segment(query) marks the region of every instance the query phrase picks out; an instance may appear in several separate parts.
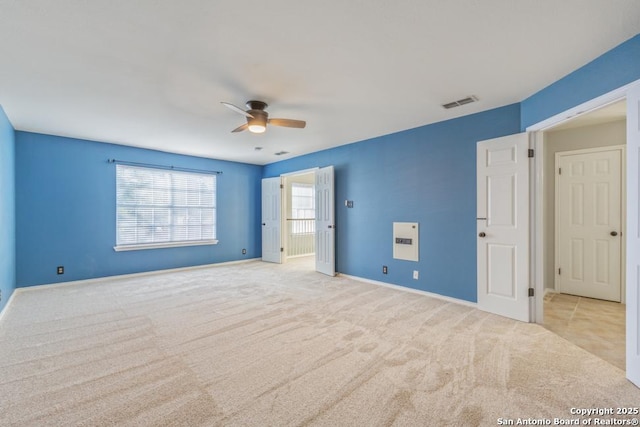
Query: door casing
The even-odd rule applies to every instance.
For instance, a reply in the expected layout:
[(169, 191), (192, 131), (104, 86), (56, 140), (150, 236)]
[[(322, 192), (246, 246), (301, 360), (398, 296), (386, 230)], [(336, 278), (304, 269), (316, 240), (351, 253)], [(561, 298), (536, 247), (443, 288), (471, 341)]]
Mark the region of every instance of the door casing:
[[(640, 80), (633, 82), (567, 110), (526, 128), (531, 135), (532, 146), (535, 152), (534, 163), (532, 168), (531, 191), (531, 204), (532, 216), (531, 227), (532, 241), (530, 270), (532, 277), (532, 283), (535, 289), (535, 296), (532, 300), (534, 317), (534, 321), (540, 324), (544, 323), (544, 306), (543, 301), (545, 289), (544, 282), (544, 243), (543, 239), (545, 203), (542, 190), (544, 186), (544, 174), (543, 161), (545, 148), (544, 141), (544, 131), (578, 116), (598, 109), (626, 98), (628, 92), (633, 88), (640, 85)], [(623, 186), (634, 171), (625, 170), (625, 174), (627, 178), (623, 180)], [(628, 219), (623, 214), (623, 224)], [(627, 292), (623, 292), (623, 302)]]
[[(543, 188), (544, 174), (542, 160), (544, 156), (544, 131), (581, 114), (589, 112), (627, 98), (627, 165), (623, 181), (626, 185), (627, 201), (626, 215), (623, 215), (623, 224), (633, 224), (629, 221), (636, 221), (632, 227), (636, 227), (638, 219), (638, 177), (640, 173), (636, 153), (630, 152), (631, 148), (638, 149), (638, 130), (632, 127), (640, 127), (637, 115), (629, 116), (629, 111), (638, 111), (639, 106), (630, 109), (628, 96), (635, 102), (640, 102), (640, 79), (531, 126), (526, 129), (531, 135), (535, 150), (531, 197), (532, 215), (533, 220), (531, 225), (532, 243), (530, 270), (532, 274), (532, 282), (535, 287), (535, 298), (531, 298), (534, 305), (536, 323), (543, 323), (544, 271), (543, 243), (544, 209), (543, 191), (535, 191)], [(627, 326), (626, 337), (627, 356), (626, 377), (640, 387), (640, 360), (632, 347), (640, 344), (640, 333), (638, 333), (638, 321), (640, 305), (637, 300), (640, 291), (628, 285), (623, 294), (630, 297), (626, 309)], [(637, 244), (637, 236), (629, 236), (627, 238), (627, 250), (624, 256), (627, 272), (625, 281), (631, 280), (630, 285), (639, 286), (640, 265), (634, 258), (639, 250), (633, 246)], [(639, 283), (632, 283), (635, 279)]]
[[(331, 276), (335, 275), (335, 225), (333, 221), (335, 217), (335, 211), (332, 215), (331, 232), (333, 237), (331, 239), (332, 251), (331, 249), (333, 259), (330, 264), (325, 262), (322, 265), (320, 269), (318, 269), (318, 254), (317, 250), (315, 255), (316, 259), (316, 271), (322, 272)], [(318, 167), (282, 174), (278, 178), (282, 182), (288, 177), (302, 174), (313, 173), (317, 174), (323, 170)], [(281, 200), (280, 215), (280, 241), (284, 243), (285, 237), (285, 231), (286, 224), (284, 224), (285, 216), (282, 214), (283, 210), (282, 205), (284, 204)], [(332, 187), (331, 192), (331, 197), (335, 198), (335, 188)], [(286, 257), (282, 256), (279, 263), (286, 262)], [(333, 166), (322, 169), (326, 169), (331, 168), (333, 175)], [(336, 208), (332, 202), (331, 209)], [(318, 209), (318, 204), (316, 201), (316, 212)], [(318, 220), (318, 216), (316, 213), (316, 221)], [(334, 181), (332, 177), (332, 185)]]

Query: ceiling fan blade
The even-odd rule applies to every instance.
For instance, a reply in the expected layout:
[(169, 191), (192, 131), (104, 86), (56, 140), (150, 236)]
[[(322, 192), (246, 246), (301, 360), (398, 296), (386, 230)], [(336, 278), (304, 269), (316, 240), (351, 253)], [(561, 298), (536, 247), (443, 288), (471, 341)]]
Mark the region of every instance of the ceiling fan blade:
[(305, 128), (306, 124), (306, 122), (301, 120), (297, 120), (277, 118), (273, 118), (268, 120), (268, 123), (275, 126), (278, 126), (294, 128)]
[(248, 127), (248, 123), (246, 123), (242, 125), (231, 131), (232, 133), (239, 132), (246, 130)]
[(222, 102), (220, 103), (224, 105), (228, 108), (245, 116), (250, 118), (254, 118), (254, 116), (253, 116), (244, 110), (232, 104), (226, 102)]

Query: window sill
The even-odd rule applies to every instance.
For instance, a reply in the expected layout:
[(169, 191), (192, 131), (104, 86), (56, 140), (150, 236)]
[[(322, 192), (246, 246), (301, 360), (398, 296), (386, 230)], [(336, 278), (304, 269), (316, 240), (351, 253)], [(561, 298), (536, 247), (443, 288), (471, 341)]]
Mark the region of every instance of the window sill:
[(217, 244), (219, 240), (207, 240), (203, 241), (192, 241), (174, 242), (156, 243), (144, 244), (128, 245), (114, 246), (113, 248), (115, 252), (127, 251), (142, 250), (151, 249), (168, 248), (183, 247), (192, 246), (213, 245)]

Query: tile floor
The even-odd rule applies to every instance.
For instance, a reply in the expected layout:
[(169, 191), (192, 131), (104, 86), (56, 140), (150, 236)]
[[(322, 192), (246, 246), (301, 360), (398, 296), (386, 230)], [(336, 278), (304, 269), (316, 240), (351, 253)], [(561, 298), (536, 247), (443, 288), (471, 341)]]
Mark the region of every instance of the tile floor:
[(558, 293), (547, 293), (544, 298), (544, 326), (548, 329), (580, 347), (596, 355), (621, 369), (625, 370), (625, 305), (618, 303)]

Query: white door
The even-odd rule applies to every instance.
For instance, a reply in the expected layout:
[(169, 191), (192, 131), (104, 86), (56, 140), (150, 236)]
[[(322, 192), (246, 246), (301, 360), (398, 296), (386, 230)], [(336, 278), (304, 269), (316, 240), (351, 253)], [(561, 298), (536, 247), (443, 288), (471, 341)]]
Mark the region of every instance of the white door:
[(529, 178), (528, 135), (524, 133), (477, 142), (477, 251), (478, 309), (526, 322), (530, 321), (529, 298)]
[(626, 267), (626, 364), (627, 379), (640, 387), (640, 211), (639, 207), (640, 187), (640, 83), (627, 93), (627, 210), (627, 231), (626, 242), (627, 246)]
[(557, 253), (556, 278), (558, 291), (569, 294), (620, 302), (621, 292), (621, 188), (623, 147), (617, 147), (556, 153), (556, 215)]
[(316, 206), (316, 271), (332, 276), (335, 276), (335, 225), (334, 202), (334, 171), (333, 166), (329, 166), (316, 171), (315, 176)]
[(282, 263), (281, 231), (281, 208), (282, 198), (281, 177), (267, 178), (262, 180), (262, 260), (267, 262)]

